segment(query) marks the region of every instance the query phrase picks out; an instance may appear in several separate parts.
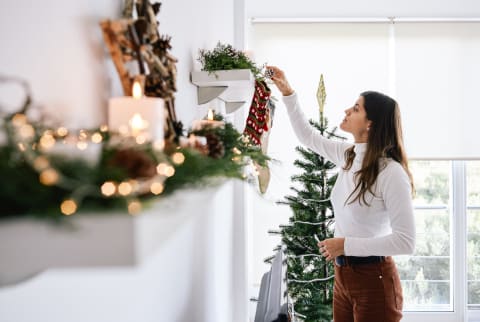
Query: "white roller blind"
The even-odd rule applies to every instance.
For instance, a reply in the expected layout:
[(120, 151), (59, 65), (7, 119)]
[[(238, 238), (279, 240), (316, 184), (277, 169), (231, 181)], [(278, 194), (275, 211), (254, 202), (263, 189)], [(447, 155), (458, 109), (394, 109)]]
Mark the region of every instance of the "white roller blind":
[(480, 41), (480, 23), (400, 23), (395, 25), (396, 61), (396, 88), (397, 98), (401, 105), (406, 145), (410, 157), (425, 158), (476, 158), (480, 157)]
[[(480, 132), (480, 100), (476, 97), (480, 86), (480, 22), (402, 22), (392, 25), (388, 23), (321, 23), (261, 23), (253, 25), (251, 48), (255, 53), (257, 62), (265, 62), (278, 65), (286, 71), (293, 86), (299, 94), (307, 115), (317, 118), (315, 92), (320, 73), (324, 73), (327, 89), (327, 106), (326, 113), (332, 124), (338, 124), (342, 118), (343, 110), (351, 104), (362, 91), (372, 89), (390, 94), (400, 103), (407, 151), (410, 158), (468, 159), (480, 157), (480, 142), (477, 138)], [(394, 32), (389, 34), (389, 28), (393, 28)]]
[(388, 87), (388, 41), (388, 24), (369, 23), (291, 23), (287, 24), (269, 23), (253, 24), (252, 41), (249, 48), (254, 51), (256, 62), (277, 65), (285, 71), (291, 84), (299, 94), (305, 113), (318, 121), (318, 112), (315, 94), (317, 89), (320, 74), (324, 74), (327, 93), (326, 114), (332, 125), (337, 125), (343, 118), (344, 110), (352, 105), (362, 91), (373, 89), (386, 92)]

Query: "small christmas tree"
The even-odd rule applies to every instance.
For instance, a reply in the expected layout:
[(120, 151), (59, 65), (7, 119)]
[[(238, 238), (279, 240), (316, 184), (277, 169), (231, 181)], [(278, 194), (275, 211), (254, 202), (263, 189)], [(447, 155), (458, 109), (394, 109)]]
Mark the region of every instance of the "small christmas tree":
[[(334, 216), (332, 206), (329, 198), (337, 177), (334, 164), (309, 149), (296, 147), (303, 159), (296, 160), (294, 164), (303, 170), (303, 173), (292, 176), (292, 181), (298, 183), (300, 187), (291, 187), (295, 194), (287, 196), (279, 203), (289, 205), (293, 212), (288, 224), (280, 227), (280, 232), (285, 250), (287, 261), (287, 282), (288, 292), (294, 303), (295, 314), (297, 318), (306, 322), (332, 321), (333, 280), (334, 272), (333, 263), (328, 263), (319, 252), (315, 235), (321, 240), (333, 237), (333, 226)], [(335, 134), (336, 128), (331, 131), (327, 130), (328, 122), (323, 113), (326, 95), (322, 74), (321, 76), (317, 96), (320, 112), (320, 123), (309, 121), (324, 137), (343, 139)]]

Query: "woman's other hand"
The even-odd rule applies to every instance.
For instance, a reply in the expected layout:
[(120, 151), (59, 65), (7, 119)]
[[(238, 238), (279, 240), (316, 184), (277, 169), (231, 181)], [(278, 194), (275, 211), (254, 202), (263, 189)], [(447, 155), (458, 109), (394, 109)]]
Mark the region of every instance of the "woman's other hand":
[(322, 241), (321, 241), (317, 244), (320, 252), (326, 259), (328, 261), (335, 259), (335, 257), (342, 255), (344, 255), (344, 246), (345, 238), (329, 238), (331, 239), (326, 239)]
[(266, 66), (266, 68), (274, 72), (271, 78), (274, 83), (282, 94), (284, 96), (288, 96), (293, 95), (294, 91), (289, 84), (287, 80), (283, 71), (277, 67), (275, 66)]

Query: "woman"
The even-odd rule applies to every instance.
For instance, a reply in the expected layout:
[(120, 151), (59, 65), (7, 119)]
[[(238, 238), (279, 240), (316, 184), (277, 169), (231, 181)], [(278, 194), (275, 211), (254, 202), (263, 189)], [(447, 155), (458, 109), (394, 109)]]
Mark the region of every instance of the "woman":
[(352, 134), (354, 138), (354, 144), (326, 139), (314, 128), (308, 122), (299, 105), (296, 94), (289, 84), (282, 70), (276, 67), (268, 66), (273, 74), (271, 78), (282, 94), (294, 131), (302, 143), (340, 167), (338, 178), (331, 194), (331, 200), (335, 214), (335, 237), (318, 242), (320, 252), (326, 259), (335, 261), (335, 274), (333, 312), (335, 322), (349, 322), (401, 321), (403, 298), (398, 272), (391, 255), (410, 254), (414, 252), (415, 238), (415, 231), (412, 202), (413, 185), (403, 145), (400, 115), (398, 104), (391, 98), (378, 92), (363, 92), (353, 106), (345, 110), (345, 117), (340, 126), (341, 129)]

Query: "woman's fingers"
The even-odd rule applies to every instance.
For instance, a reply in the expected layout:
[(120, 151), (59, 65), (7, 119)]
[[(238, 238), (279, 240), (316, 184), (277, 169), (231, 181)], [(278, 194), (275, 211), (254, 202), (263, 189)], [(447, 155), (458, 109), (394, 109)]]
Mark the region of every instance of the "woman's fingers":
[(273, 72), (272, 79), (275, 78), (283, 78), (284, 76), (284, 74), (282, 70), (275, 66), (266, 66), (266, 68), (272, 70)]
[(294, 92), (287, 81), (283, 71), (277, 67), (275, 66), (266, 66), (266, 68), (272, 70), (273, 72), (271, 79), (280, 91), (284, 96), (288, 96), (292, 94)]

